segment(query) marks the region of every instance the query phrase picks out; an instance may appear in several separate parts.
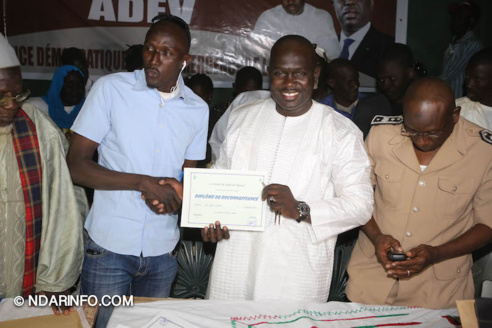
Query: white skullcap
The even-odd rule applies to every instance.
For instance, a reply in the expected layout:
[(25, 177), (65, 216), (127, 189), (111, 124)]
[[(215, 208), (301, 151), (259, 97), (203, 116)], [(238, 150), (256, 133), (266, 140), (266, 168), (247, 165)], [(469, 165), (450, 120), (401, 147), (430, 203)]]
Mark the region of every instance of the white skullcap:
[(6, 68), (11, 67), (20, 66), (20, 64), (18, 59), (13, 48), (12, 47), (8, 42), (4, 36), (0, 33), (0, 69), (2, 68)]
[(316, 45), (315, 50), (316, 54), (322, 58), (327, 62), (329, 62), (329, 61), (327, 57), (325, 49), (321, 47), (318, 45)]

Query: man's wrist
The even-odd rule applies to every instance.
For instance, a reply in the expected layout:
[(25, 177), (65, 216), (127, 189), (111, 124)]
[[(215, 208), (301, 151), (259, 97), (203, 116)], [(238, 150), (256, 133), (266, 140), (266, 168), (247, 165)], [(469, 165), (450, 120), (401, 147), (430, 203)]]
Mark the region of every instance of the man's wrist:
[(372, 217), (371, 220), (361, 227), (361, 229), (374, 246), (376, 246), (378, 239), (382, 237), (383, 235), (379, 229), (378, 225)]
[(308, 219), (310, 219), (310, 209), (309, 205), (305, 202), (301, 201), (299, 201), (297, 207), (298, 214), (298, 218), (295, 220), (299, 223)]
[(431, 257), (431, 261), (430, 265), (441, 262), (443, 259), (440, 257), (442, 256), (441, 251), (441, 246), (434, 246), (428, 245), (430, 248)]
[(145, 175), (136, 175), (136, 190), (142, 193), (146, 193), (148, 190), (148, 184), (149, 186), (148, 179), (149, 177)]
[(372, 234), (367, 232), (363, 230), (364, 233), (375, 248), (377, 248), (377, 247), (381, 240), (379, 240), (385, 236), (380, 232), (373, 232)]

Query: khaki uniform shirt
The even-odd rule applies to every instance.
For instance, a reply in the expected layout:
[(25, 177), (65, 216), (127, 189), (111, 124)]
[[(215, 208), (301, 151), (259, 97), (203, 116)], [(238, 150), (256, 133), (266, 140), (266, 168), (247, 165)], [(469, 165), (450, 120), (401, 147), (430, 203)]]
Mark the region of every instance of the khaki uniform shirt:
[[(372, 164), (372, 180), (375, 187), (375, 202), (373, 216), (383, 234), (388, 234), (399, 240), (405, 252), (421, 244), (437, 246), (453, 240), (480, 222), (492, 228), (492, 145), (481, 139), (480, 132), (482, 128), (460, 117), (452, 133), (422, 173), (410, 138), (401, 136), (401, 125), (382, 125), (373, 127), (366, 141), (367, 150)], [(471, 254), (455, 258), (432, 265), (419, 274), (406, 279), (397, 280), (387, 275), (383, 267), (376, 259), (374, 246), (365, 234), (361, 232), (348, 267), (349, 279), (347, 287), (347, 296), (351, 301), (369, 304), (388, 304), (417, 306), (429, 308), (447, 308), (456, 307), (455, 300), (474, 298), (474, 289), (471, 270), (472, 262)]]

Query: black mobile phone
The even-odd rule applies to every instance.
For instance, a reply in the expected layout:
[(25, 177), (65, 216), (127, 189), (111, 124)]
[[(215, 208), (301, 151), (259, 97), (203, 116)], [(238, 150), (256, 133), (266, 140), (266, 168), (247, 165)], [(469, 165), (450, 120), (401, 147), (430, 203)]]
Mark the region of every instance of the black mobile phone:
[(407, 260), (407, 257), (405, 253), (404, 253), (389, 251), (387, 253), (388, 260), (393, 261), (391, 262), (398, 261), (403, 261)]

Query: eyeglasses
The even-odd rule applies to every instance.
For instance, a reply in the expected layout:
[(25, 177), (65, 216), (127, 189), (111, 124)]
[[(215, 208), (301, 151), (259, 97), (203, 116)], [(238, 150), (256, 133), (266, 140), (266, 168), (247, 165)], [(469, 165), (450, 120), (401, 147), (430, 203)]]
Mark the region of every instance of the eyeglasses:
[(27, 90), (15, 96), (5, 96), (1, 98), (0, 99), (0, 106), (2, 107), (8, 104), (12, 100), (19, 104), (26, 100), (29, 96), (30, 94), (30, 90)]
[(423, 132), (424, 133), (416, 132), (411, 132), (407, 131), (404, 125), (405, 124), (402, 124), (401, 129), (401, 134), (402, 136), (411, 137), (420, 137), (436, 139), (440, 138), (441, 136), (440, 134)]

